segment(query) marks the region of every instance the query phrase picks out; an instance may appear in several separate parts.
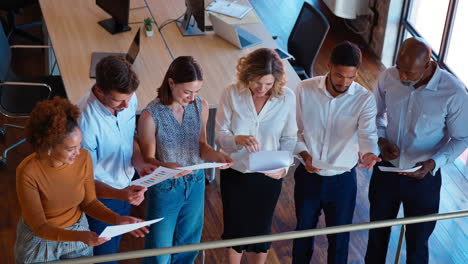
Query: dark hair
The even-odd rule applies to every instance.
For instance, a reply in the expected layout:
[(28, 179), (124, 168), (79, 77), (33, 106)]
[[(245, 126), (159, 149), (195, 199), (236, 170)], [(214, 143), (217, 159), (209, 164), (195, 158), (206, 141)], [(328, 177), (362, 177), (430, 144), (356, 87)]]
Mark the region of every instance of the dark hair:
[(30, 118), (26, 126), (26, 131), (27, 139), (31, 144), (35, 150), (51, 148), (51, 147), (62, 142), (64, 138), (76, 128), (78, 128), (78, 123), (77, 121), (80, 116), (80, 111), (78, 107), (66, 99), (57, 96), (50, 100), (46, 100), (38, 103), (31, 112)]
[(348, 41), (344, 41), (336, 45), (333, 49), (330, 59), (331, 64), (335, 65), (348, 66), (359, 68), (362, 61), (362, 56), (361, 51), (357, 45)]
[(161, 104), (166, 105), (170, 105), (173, 101), (173, 97), (172, 92), (169, 86), (169, 77), (173, 80), (175, 84), (184, 83), (195, 81), (203, 81), (203, 73), (201, 67), (195, 59), (191, 56), (179, 56), (171, 63), (166, 73), (161, 85), (158, 89), (158, 98)]
[(266, 48), (260, 48), (239, 59), (236, 69), (237, 69), (237, 81), (245, 87), (248, 87), (249, 82), (270, 74), (274, 76), (275, 80), (271, 93), (272, 97), (277, 97), (283, 95), (283, 88), (286, 82), (285, 73), (283, 63), (276, 51)]
[(114, 91), (125, 94), (130, 94), (135, 91), (139, 85), (139, 81), (138, 77), (135, 72), (131, 68), (131, 64), (127, 60), (122, 57), (116, 56), (107, 56), (100, 60), (96, 67), (96, 85), (102, 90), (104, 94), (108, 94), (109, 92)]

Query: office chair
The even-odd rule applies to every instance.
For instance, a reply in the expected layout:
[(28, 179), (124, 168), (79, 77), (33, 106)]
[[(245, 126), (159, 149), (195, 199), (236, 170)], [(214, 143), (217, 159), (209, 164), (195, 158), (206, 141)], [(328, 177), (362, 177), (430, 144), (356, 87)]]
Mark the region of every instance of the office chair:
[(325, 17), (320, 11), (308, 3), (304, 2), (300, 12), (288, 40), (288, 52), (295, 58), (289, 61), (301, 79), (306, 79), (313, 76), (312, 68), (319, 51), (330, 27), (328, 20)]
[[(61, 78), (57, 76), (52, 76), (36, 78), (34, 83), (30, 81), (34, 79), (27, 80), (14, 75), (10, 70), (11, 59), (12, 55), (11, 48), (49, 48), (49, 46), (9, 46), (8, 39), (3, 29), (0, 25), (0, 58), (2, 58), (0, 61), (0, 114), (13, 118), (27, 118), (37, 102), (44, 100), (56, 95), (66, 97)], [(0, 168), (7, 164), (7, 152), (26, 141), (23, 139), (7, 148), (0, 157)], [(4, 137), (8, 128), (24, 129), (24, 127), (11, 124), (2, 124), (0, 128), (0, 137)]]
[(42, 25), (42, 21), (38, 21), (26, 24), (16, 25), (16, 15), (20, 9), (26, 7), (35, 3), (37, 3), (37, 0), (0, 0), (0, 10), (7, 11), (6, 18), (4, 17), (1, 18), (2, 22), (5, 26), (6, 33), (8, 40), (13, 35), (17, 35), (29, 40), (33, 41), (33, 42), (41, 44), (43, 41), (39, 38), (25, 31), (25, 30)]

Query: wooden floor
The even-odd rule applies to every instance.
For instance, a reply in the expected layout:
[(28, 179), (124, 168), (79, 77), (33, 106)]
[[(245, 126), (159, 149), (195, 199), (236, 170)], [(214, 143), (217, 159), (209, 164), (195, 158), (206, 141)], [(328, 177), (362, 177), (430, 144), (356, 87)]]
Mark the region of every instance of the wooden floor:
[[(0, 169), (0, 213), (0, 263), (14, 263), (13, 250), (16, 226), (18, 220), (19, 212), (15, 189), (15, 168), (22, 159), (32, 151), (26, 143), (8, 154), (8, 163), (6, 167)], [(468, 263), (468, 219), (440, 220), (430, 240), (430, 263), (457, 264)], [(270, 32), (278, 37), (278, 43), (285, 49), (287, 38), (303, 1), (291, 0), (256, 0), (251, 1)], [(464, 164), (457, 168), (454, 164), (443, 169), (443, 182), (441, 194), (440, 212), (448, 212), (468, 209), (467, 199), (468, 180), (460, 171)], [(205, 225), (203, 233), (203, 241), (210, 241), (219, 240), (222, 232), (222, 215), (219, 184), (218, 179), (206, 186), (205, 203)], [(294, 180), (291, 174), (285, 178), (282, 192), (276, 209), (272, 228), (274, 233), (286, 232), (294, 230), (295, 224), (293, 192)], [(44, 55), (41, 51), (28, 51), (14, 52), (14, 63), (13, 68), (18, 75), (37, 75), (42, 73), (44, 69), (43, 59)], [(342, 28), (335, 28), (330, 31), (319, 55), (314, 69), (315, 75), (326, 74), (326, 63), (332, 47), (337, 43), (347, 39), (351, 39), (359, 43), (359, 39), (354, 36), (349, 36), (346, 30)], [(374, 55), (364, 48), (364, 60), (358, 76), (358, 82), (371, 89), (375, 86), (379, 73), (384, 69)], [(359, 172), (358, 177), (358, 191), (354, 223), (369, 222), (367, 196), (369, 177), (367, 173)], [(367, 242), (367, 231), (351, 232), (349, 263), (363, 263), (363, 258)], [(276, 264), (291, 263), (292, 241), (274, 242), (268, 258), (267, 263)], [(315, 252), (311, 263), (326, 263), (326, 254), (327, 242), (324, 236), (316, 238)], [(121, 247), (122, 251), (138, 250), (143, 248), (143, 241), (129, 236), (124, 236)], [(206, 251), (206, 263), (227, 263), (224, 249)], [(25, 136), (22, 131), (9, 130), (6, 139), (0, 141), (0, 151)], [(400, 227), (394, 227), (392, 234), (387, 263), (393, 263), (399, 231)], [(27, 9), (22, 19), (36, 18), (39, 12), (37, 8)], [(0, 124), (7, 123), (24, 124), (24, 120), (14, 120), (0, 116)], [(131, 209), (134, 216), (144, 217), (144, 205)], [(140, 263), (140, 260), (128, 260), (119, 263)], [(324, 223), (322, 218), (318, 227), (323, 227)], [(405, 263), (405, 255), (403, 254), (401, 263)]]

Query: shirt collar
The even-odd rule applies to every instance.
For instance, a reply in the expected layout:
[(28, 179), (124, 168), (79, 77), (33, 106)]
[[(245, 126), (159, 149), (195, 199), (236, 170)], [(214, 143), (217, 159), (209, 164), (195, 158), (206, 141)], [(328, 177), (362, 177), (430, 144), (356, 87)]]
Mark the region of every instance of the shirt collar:
[(441, 74), (441, 70), (437, 63), (436, 65), (436, 68), (433, 75), (429, 81), (424, 88), (427, 89), (435, 91), (439, 90), (438, 89), (438, 85), (440, 80)]
[(97, 109), (103, 114), (109, 116), (114, 116), (102, 103), (95, 95), (93, 91), (93, 90), (95, 86), (94, 85), (90, 91), (89, 102), (89, 103), (96, 106)]

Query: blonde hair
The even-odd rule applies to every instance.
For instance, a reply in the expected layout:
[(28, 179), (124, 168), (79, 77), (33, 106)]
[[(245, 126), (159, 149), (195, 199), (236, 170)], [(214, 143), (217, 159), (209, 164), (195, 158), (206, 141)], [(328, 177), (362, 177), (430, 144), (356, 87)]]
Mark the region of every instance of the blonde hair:
[(271, 90), (271, 97), (278, 97), (282, 96), (284, 92), (283, 88), (286, 82), (284, 66), (278, 54), (274, 50), (266, 48), (260, 48), (239, 59), (236, 69), (237, 71), (237, 80), (238, 86), (248, 87), (249, 82), (270, 74), (274, 76), (275, 81)]

